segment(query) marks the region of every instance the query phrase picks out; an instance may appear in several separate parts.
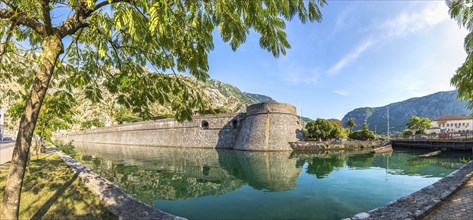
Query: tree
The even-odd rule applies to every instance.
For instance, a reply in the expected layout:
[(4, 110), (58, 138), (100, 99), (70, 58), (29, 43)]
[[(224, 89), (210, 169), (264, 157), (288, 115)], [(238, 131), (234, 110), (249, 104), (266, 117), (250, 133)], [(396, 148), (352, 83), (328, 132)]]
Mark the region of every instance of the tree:
[(320, 139), (324, 141), (330, 138), (331, 138), (332, 132), (334, 128), (333, 124), (327, 120), (319, 118), (316, 121), (310, 122), (306, 124), (307, 134), (308, 138), (314, 140), (320, 140)]
[(410, 120), (406, 125), (407, 128), (413, 131), (412, 133), (415, 134), (425, 134), (425, 129), (429, 128), (433, 125), (432, 124), (429, 118), (424, 118), (416, 116), (412, 116), (410, 119)]
[[(67, 93), (60, 91), (56, 91), (51, 94), (48, 94), (44, 99), (41, 113), (37, 121), (35, 128), (34, 133), (37, 137), (37, 142), (36, 147), (38, 156), (40, 148), (43, 145), (45, 140), (50, 140), (54, 132), (60, 129), (65, 129), (69, 127), (74, 121), (72, 115), (74, 113), (72, 109), (77, 103), (73, 96), (71, 96)], [(21, 118), (23, 111), (25, 107), (25, 102), (20, 100), (12, 105), (8, 110), (9, 114), (13, 120), (17, 121)]]
[(363, 128), (362, 130), (358, 130), (350, 134), (349, 136), (351, 139), (360, 140), (364, 140), (362, 141), (368, 140), (372, 140), (376, 139), (376, 136), (373, 131), (370, 131), (367, 123), (365, 123), (363, 124)]
[(348, 136), (347, 131), (348, 133), (347, 129), (344, 128), (343, 125), (342, 121), (341, 121), (337, 119), (328, 119), (328, 121), (332, 123), (333, 127), (330, 137), (333, 138), (347, 138)]
[(458, 98), (467, 102), (469, 109), (473, 108), (473, 19), (471, 19), (473, 15), (473, 6), (471, 0), (450, 0), (446, 1), (449, 8), (449, 13), (451, 17), (457, 21), (459, 26), (463, 26), (470, 32), (465, 38), (464, 43), (464, 47), (466, 51), (467, 55), (466, 59), (462, 66), (457, 69), (456, 74), (452, 77), (451, 82), (454, 86), (458, 88)]
[(351, 118), (347, 121), (347, 125), (349, 128), (349, 134), (353, 133), (352, 132), (352, 128), (356, 126), (357, 126), (356, 123), (356, 121), (352, 118)]
[(405, 129), (402, 131), (402, 135), (405, 136), (409, 136), (413, 134), (411, 130), (409, 129)]
[(18, 76), (30, 90), (21, 119), (3, 200), (2, 218), (7, 219), (17, 218), (21, 190), (32, 137), (43, 101), (51, 84), (68, 91), (76, 88), (83, 91), (90, 100), (97, 102), (103, 97), (99, 85), (105, 85), (106, 89), (112, 93), (118, 94), (117, 101), (143, 116), (149, 114), (149, 103), (169, 103), (176, 112), (175, 116), (179, 121), (190, 118), (195, 108), (203, 109), (205, 105), (198, 91), (190, 90), (177, 78), (150, 72), (145, 69), (145, 65), (152, 66), (159, 73), (170, 71), (188, 72), (200, 80), (208, 79), (208, 52), (213, 49), (213, 30), (217, 26), (223, 40), (235, 50), (244, 42), (251, 29), (260, 34), (260, 46), (269, 51), (276, 57), (285, 53), (290, 46), (286, 38), (285, 27), (285, 20), (289, 20), (297, 14), (302, 22), (322, 20), (319, 6), (326, 4), (324, 0), (314, 1), (290, 0), (286, 1), (268, 0), (237, 1), (159, 0), (73, 0), (66, 1), (52, 0), (2, 0), (0, 4), (0, 37), (2, 41), (0, 55), (0, 76), (8, 80)]

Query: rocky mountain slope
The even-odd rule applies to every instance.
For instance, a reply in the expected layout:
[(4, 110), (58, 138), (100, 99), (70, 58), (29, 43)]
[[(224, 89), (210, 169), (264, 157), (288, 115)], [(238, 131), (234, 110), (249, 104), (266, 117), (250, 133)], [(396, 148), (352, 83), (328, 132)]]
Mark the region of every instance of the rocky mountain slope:
[(238, 88), (234, 86), (217, 80), (212, 79), (205, 82), (198, 81), (197, 83), (204, 88), (204, 94), (208, 99), (212, 107), (216, 109), (222, 109), (226, 112), (241, 112), (246, 111), (246, 107), (249, 105), (263, 102), (274, 101), (272, 98), (264, 95), (243, 92)]
[(462, 115), (468, 115), (473, 112), (466, 107), (466, 102), (461, 102), (456, 99), (457, 95), (457, 90), (453, 91), (439, 92), (429, 95), (423, 97), (413, 98), (403, 101), (389, 104), (385, 106), (377, 107), (367, 107), (354, 109), (345, 115), (341, 121), (345, 124), (351, 118), (355, 119), (357, 126), (355, 129), (360, 129), (365, 121), (368, 123), (370, 130), (376, 130), (378, 134), (387, 133), (387, 110), (389, 106), (389, 114), (390, 132), (405, 130), (405, 125), (409, 120), (411, 116), (416, 115), (422, 117), (426, 117), (432, 120), (440, 116), (445, 115), (459, 114)]

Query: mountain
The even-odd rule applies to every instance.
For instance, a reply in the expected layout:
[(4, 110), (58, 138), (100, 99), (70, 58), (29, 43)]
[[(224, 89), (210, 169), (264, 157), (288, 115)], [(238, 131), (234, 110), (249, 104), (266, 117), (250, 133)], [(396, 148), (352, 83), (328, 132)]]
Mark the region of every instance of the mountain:
[(199, 85), (199, 87), (203, 88), (204, 93), (212, 108), (218, 109), (222, 109), (226, 112), (241, 112), (246, 111), (246, 106), (254, 104), (264, 102), (274, 101), (272, 98), (264, 95), (243, 92), (238, 88), (232, 85), (213, 79), (211, 79), (205, 82), (198, 81), (191, 77), (187, 77), (186, 76), (187, 80), (192, 80)]
[(466, 102), (459, 101), (456, 99), (458, 92), (455, 90), (451, 91), (439, 92), (429, 95), (421, 97), (408, 99), (404, 101), (393, 103), (380, 107), (367, 107), (354, 109), (345, 115), (342, 120), (343, 124), (346, 125), (347, 121), (351, 118), (355, 119), (357, 126), (353, 129), (361, 129), (364, 122), (368, 123), (370, 130), (376, 130), (378, 134), (387, 133), (387, 110), (389, 106), (389, 114), (390, 132), (401, 131), (405, 129), (405, 124), (409, 121), (410, 117), (416, 115), (422, 117), (426, 117), (432, 120), (440, 116), (457, 114), (462, 115), (468, 115), (472, 113), (472, 111), (466, 107)]

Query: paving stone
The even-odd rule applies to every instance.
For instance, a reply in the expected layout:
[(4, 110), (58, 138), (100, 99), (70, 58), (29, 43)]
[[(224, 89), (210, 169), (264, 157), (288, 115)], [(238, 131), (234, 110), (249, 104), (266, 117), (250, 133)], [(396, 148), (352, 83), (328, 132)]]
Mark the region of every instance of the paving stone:
[(456, 192), (448, 199), (441, 203), (439, 207), (438, 207), (428, 215), (422, 219), (426, 220), (445, 219), (450, 219), (469, 220), (473, 219), (473, 199), (472, 201), (473, 195), (473, 177), (469, 177), (471, 178)]

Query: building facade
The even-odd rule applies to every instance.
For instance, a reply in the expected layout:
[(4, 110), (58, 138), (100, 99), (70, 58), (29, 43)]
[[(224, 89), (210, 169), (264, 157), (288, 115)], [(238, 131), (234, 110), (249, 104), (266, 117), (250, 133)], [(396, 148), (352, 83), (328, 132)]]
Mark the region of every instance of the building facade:
[(441, 116), (437, 118), (432, 121), (432, 127), (428, 129), (427, 128), (427, 133), (434, 134), (465, 134), (473, 132), (473, 118), (469, 116), (461, 115), (448, 115), (444, 116)]

